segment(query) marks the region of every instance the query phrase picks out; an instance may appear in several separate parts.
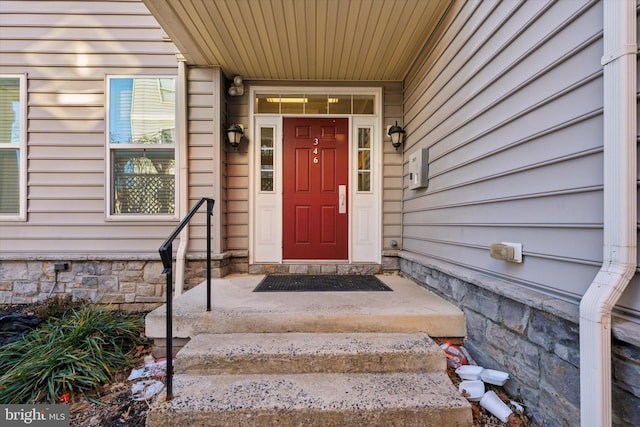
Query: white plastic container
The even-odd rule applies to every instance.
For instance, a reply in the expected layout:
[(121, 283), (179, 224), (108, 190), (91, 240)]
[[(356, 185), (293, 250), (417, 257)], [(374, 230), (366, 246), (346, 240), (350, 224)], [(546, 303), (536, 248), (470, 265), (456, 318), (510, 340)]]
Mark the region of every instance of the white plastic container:
[(481, 380), (487, 383), (500, 386), (504, 385), (509, 378), (509, 374), (505, 372), (489, 369), (484, 369), (480, 375)]
[(484, 382), (478, 380), (476, 381), (462, 381), (459, 385), (459, 390), (462, 395), (470, 401), (480, 401), (485, 393), (485, 389)]
[(484, 395), (480, 400), (480, 405), (498, 418), (504, 423), (506, 423), (512, 411), (493, 391), (487, 391)]
[(484, 369), (483, 367), (472, 365), (462, 365), (455, 370), (456, 374), (463, 380), (469, 380), (473, 381), (481, 379), (481, 373)]

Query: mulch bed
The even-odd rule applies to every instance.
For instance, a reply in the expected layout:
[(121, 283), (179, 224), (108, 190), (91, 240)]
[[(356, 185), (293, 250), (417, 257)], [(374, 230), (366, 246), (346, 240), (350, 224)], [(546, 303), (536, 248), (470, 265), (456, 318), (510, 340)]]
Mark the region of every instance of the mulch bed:
[[(92, 426), (109, 427), (125, 426), (130, 427), (145, 427), (150, 402), (132, 400), (131, 383), (127, 378), (131, 368), (127, 368), (116, 375), (111, 384), (106, 385), (95, 395), (82, 397), (78, 401), (70, 403), (70, 427), (88, 427)], [(26, 304), (0, 305), (0, 318), (9, 315), (18, 315), (37, 316), (45, 305), (43, 302), (38, 304)], [(152, 348), (139, 346), (133, 362), (134, 366), (142, 366), (144, 356), (151, 354)], [(140, 313), (141, 317), (146, 313)]]
[(121, 426), (144, 427), (146, 422), (147, 415), (149, 408), (149, 403), (142, 401), (135, 401), (131, 399), (131, 384), (125, 381), (123, 382), (116, 382), (104, 387), (101, 395), (91, 400), (84, 400), (70, 404), (70, 411), (71, 419), (70, 426), (83, 427), (90, 427), (94, 426), (107, 427), (117, 427)]

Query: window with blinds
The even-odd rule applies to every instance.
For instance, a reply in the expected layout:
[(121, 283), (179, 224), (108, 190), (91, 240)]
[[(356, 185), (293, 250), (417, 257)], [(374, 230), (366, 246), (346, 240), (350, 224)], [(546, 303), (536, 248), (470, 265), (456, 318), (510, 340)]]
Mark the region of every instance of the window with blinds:
[(20, 218), (24, 208), (22, 181), (24, 163), (23, 159), (25, 139), (23, 126), (26, 104), (23, 93), (26, 85), (24, 76), (12, 76), (0, 75), (0, 218)]
[(108, 135), (111, 189), (110, 205), (110, 213), (116, 215), (132, 214), (153, 215), (173, 215), (175, 211), (176, 190), (175, 179), (176, 175), (175, 94), (175, 78), (134, 78), (112, 77), (108, 81)]

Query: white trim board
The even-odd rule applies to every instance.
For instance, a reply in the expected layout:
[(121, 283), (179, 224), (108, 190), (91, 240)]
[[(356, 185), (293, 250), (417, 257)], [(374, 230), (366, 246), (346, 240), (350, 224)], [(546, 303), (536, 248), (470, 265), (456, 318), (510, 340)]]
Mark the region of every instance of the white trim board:
[[(349, 263), (381, 263), (382, 235), (382, 174), (383, 137), (382, 130), (382, 88), (342, 88), (262, 87), (257, 86), (250, 89), (250, 123), (245, 132), (251, 137), (249, 153), (249, 207), (250, 211), (249, 232), (249, 264), (274, 263), (283, 263), (282, 250), (283, 218), (282, 213), (282, 169), (283, 117), (297, 117), (301, 115), (264, 114), (256, 115), (254, 100), (257, 94), (265, 93), (294, 94), (304, 93), (339, 94), (367, 94), (375, 96), (374, 115), (336, 115), (336, 117), (347, 117), (349, 121), (350, 146), (349, 151)], [(358, 128), (370, 128), (372, 133), (372, 179), (372, 192), (357, 192), (357, 146)], [(274, 129), (274, 181), (273, 192), (260, 192), (260, 173), (259, 169), (260, 149), (260, 128), (269, 127)], [(307, 115), (304, 117), (331, 117), (328, 115)]]

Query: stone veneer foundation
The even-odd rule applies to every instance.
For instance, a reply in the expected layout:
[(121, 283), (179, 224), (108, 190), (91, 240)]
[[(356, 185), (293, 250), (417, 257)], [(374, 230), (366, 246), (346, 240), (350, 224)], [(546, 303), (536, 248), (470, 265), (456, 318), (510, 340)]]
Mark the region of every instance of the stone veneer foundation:
[[(159, 255), (145, 257), (135, 256), (129, 257), (107, 256), (100, 257), (70, 256), (53, 259), (41, 257), (23, 260), (19, 259), (0, 260), (0, 304), (24, 304), (42, 301), (51, 297), (71, 295), (74, 300), (82, 299), (111, 305), (124, 310), (150, 310), (165, 302), (166, 275), (162, 274), (163, 268)], [(206, 260), (198, 259), (187, 259), (185, 266), (185, 290), (206, 280)], [(229, 257), (220, 257), (212, 260), (212, 277), (220, 277), (231, 272), (231, 263)], [(66, 264), (67, 268), (63, 271), (55, 272), (55, 264)]]
[[(408, 253), (400, 253), (402, 273), (464, 310), (468, 334), (464, 345), (479, 366), (509, 372), (510, 378), (504, 389), (523, 403), (534, 420), (548, 427), (580, 426), (579, 343), (579, 309), (577, 305), (472, 271)], [(614, 426), (640, 426), (640, 325), (614, 317), (613, 322), (612, 363), (613, 373), (612, 410)]]
[[(51, 297), (69, 295), (75, 300), (83, 299), (112, 305), (125, 310), (150, 310), (165, 302), (166, 275), (162, 274), (163, 268), (159, 255), (151, 254), (146, 256), (123, 256), (109, 255), (99, 256), (73, 255), (54, 257), (34, 257), (27, 259), (16, 258), (0, 260), (0, 304), (24, 304), (47, 300), (52, 289)], [(394, 255), (384, 254), (382, 264), (359, 263), (352, 264), (324, 263), (256, 264), (251, 266), (245, 253), (215, 254), (212, 259), (212, 278), (223, 277), (231, 273), (268, 274), (375, 274), (398, 269), (398, 258)], [(185, 291), (206, 280), (206, 259), (200, 257), (187, 257), (185, 265)], [(67, 268), (63, 271), (55, 272), (55, 264), (66, 264)]]

